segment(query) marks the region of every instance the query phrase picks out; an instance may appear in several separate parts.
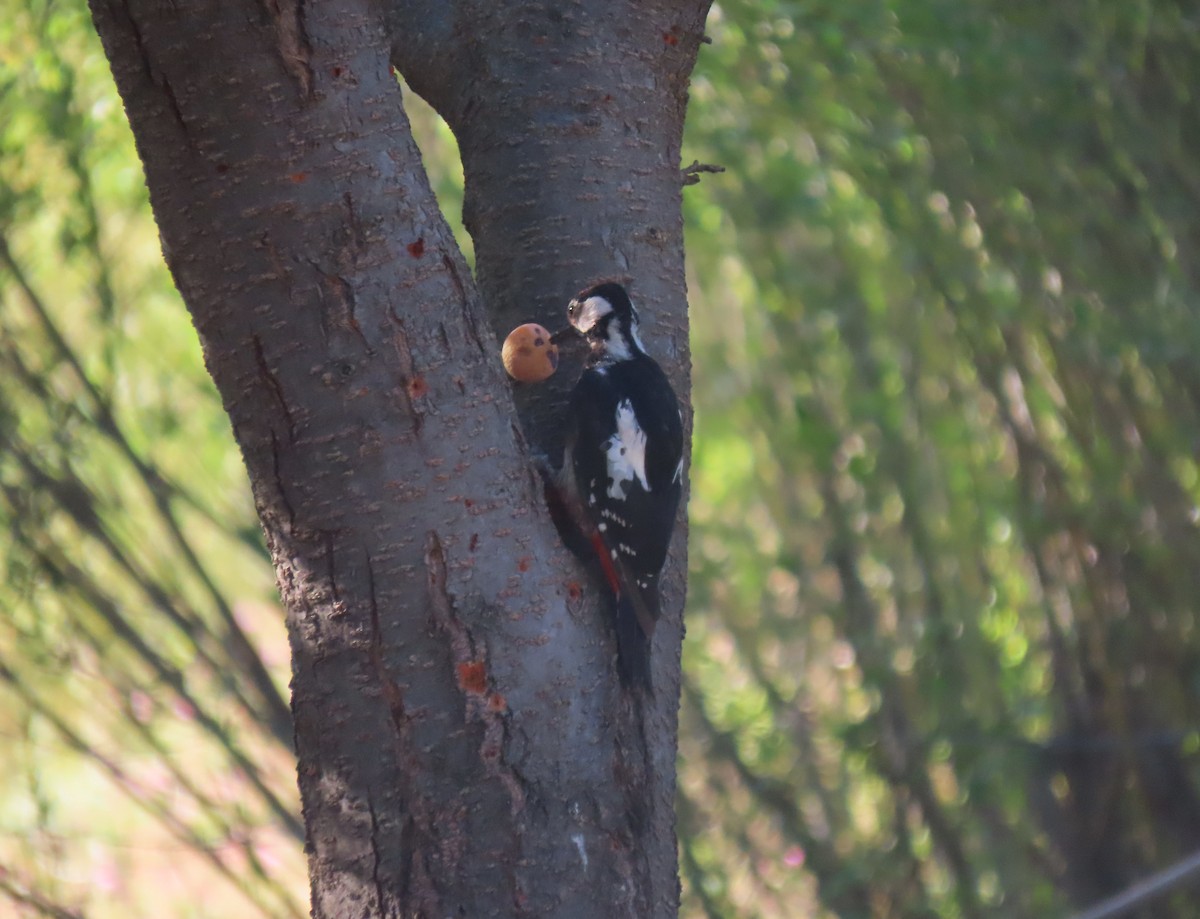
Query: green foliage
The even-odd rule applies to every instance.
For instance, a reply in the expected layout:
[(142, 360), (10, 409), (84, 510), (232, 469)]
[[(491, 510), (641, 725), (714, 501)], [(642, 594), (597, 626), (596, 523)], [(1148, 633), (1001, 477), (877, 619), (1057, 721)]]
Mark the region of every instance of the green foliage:
[[(0, 499), (0, 519), (10, 538), (0, 543), (0, 729), (4, 782), (0, 787), (0, 894), (33, 911), (79, 906), (92, 916), (194, 912), (198, 901), (214, 916), (257, 909), (281, 917), (304, 913), (288, 709), (281, 693), (287, 670), (286, 642), (242, 469), (190, 324), (162, 263), (139, 166), (103, 55), (81, 5), (0, 2)], [(272, 657), (273, 674), (260, 661)]]
[[(1173, 5), (924, 3), (723, 3), (714, 11), (693, 90), (688, 155), (730, 167), (687, 197), (698, 417), (693, 499), (692, 592), (681, 782), (695, 826), (707, 826), (691, 901), (697, 915), (720, 893), (745, 916), (790, 915), (815, 892), (815, 911), (842, 916), (1035, 916), (1094, 901), (1196, 847), (1198, 758), (1184, 740), (1197, 719), (1195, 389), (1197, 290), (1195, 264), (1197, 28)], [(697, 792), (707, 774), (736, 775), (718, 796)], [(740, 858), (758, 867), (748, 875), (726, 868)]]

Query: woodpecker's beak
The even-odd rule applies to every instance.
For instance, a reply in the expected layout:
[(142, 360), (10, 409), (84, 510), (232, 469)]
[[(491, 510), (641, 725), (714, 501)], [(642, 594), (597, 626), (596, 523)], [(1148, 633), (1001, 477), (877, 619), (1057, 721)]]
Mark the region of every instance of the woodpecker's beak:
[(568, 325), (567, 327), (553, 333), (550, 337), (551, 344), (559, 345), (582, 337), (582, 334), (574, 326)]

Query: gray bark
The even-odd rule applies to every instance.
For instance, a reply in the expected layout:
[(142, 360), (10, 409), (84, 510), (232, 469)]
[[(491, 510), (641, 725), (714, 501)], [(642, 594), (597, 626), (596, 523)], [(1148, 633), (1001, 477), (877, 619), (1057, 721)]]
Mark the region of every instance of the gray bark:
[[(549, 386), (512, 391), (500, 371), (496, 334), (530, 318), (558, 326), (566, 297), (596, 275), (627, 274), (649, 324), (646, 338), (685, 396), (687, 356), (678, 162), (685, 93), (707, 3), (396, 4), (385, 11), (370, 2), (92, 0), (93, 15), (132, 123), (169, 265), (195, 322), (243, 454), (278, 575), (293, 648), (293, 711), (316, 916), (670, 916), (678, 903), (672, 806), (684, 556), (680, 537), (665, 584), (665, 620), (656, 638), (656, 696), (645, 705), (618, 689), (606, 611), (548, 521), (524, 440), (552, 453), (570, 367)], [(392, 59), (450, 122), (462, 144), (479, 285), (473, 281), (428, 187), (388, 62)]]

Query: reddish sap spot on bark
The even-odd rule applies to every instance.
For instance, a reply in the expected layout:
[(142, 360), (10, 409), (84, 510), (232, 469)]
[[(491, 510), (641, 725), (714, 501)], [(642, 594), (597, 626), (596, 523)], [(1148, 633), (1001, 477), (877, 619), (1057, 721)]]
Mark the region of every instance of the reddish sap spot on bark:
[(231, 167), (226, 163), (218, 163), (215, 168), (217, 173), (222, 175), (227, 173)]
[(289, 175), (289, 180), (296, 184), (304, 183), (309, 178), (309, 174), (306, 172), (297, 172)]
[(507, 707), (506, 699), (502, 694), (496, 693), (492, 693), (488, 698), (487, 704), (489, 711), (496, 712), (502, 712), (506, 711)]
[(420, 398), (427, 394), (428, 390), (428, 386), (423, 377), (418, 375), (413, 377), (408, 384), (408, 389), (410, 396), (415, 399)]
[(580, 599), (582, 595), (582, 586), (578, 583), (573, 581), (567, 583), (567, 591), (569, 599), (574, 601)]
[(398, 72), (395, 66), (389, 65), (389, 70), (390, 74), (394, 77), (398, 75)]
[(673, 46), (678, 44), (678, 37), (669, 32), (665, 32), (662, 37), (664, 42), (668, 45)]
[(479, 541), (479, 534), (472, 534), (469, 543), (469, 551), (473, 552), (477, 549)]
[(344, 72), (344, 68), (340, 66), (333, 66), (330, 71), (331, 75), (335, 78), (341, 77)]
[(422, 236), (415, 241), (407, 245), (407, 249), (410, 255), (414, 258), (419, 258), (423, 256), (425, 251), (425, 242)]
[(458, 685), (462, 691), (482, 696), (486, 690), (486, 669), (483, 661), (469, 661), (457, 665)]
[(473, 499), (465, 498), (464, 497), (463, 502), (465, 507), (470, 508), (474, 505)]
[(519, 571), (523, 572), (527, 572), (531, 566), (532, 558), (528, 556), (526, 556), (519, 559), (517, 565)]

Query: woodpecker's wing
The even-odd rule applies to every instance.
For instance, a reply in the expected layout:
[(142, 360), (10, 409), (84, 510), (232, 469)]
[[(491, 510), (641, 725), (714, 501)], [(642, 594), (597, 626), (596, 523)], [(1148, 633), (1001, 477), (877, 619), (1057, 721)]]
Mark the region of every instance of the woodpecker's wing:
[(644, 586), (656, 577), (664, 564), (681, 493), (682, 426), (676, 399), (662, 370), (647, 357), (585, 370), (572, 395), (570, 416), (574, 422), (571, 456), (578, 495), (586, 513), (620, 563)]

